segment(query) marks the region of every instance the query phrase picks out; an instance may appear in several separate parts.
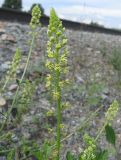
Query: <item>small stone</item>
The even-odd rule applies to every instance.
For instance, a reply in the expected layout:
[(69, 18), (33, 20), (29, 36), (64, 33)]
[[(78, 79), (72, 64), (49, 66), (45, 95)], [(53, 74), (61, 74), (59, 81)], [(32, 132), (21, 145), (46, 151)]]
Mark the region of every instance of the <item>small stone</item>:
[(80, 153), (84, 150), (80, 147), (78, 149), (79, 154)]
[(1, 65), (0, 69), (3, 73), (4, 72), (9, 69), (11, 62), (8, 61), (2, 64)]
[(102, 52), (98, 50), (94, 52), (97, 54), (100, 54)]
[(6, 98), (8, 99), (12, 97), (13, 95), (14, 94), (10, 91), (9, 91), (5, 93)]
[(92, 50), (93, 52), (93, 48), (89, 47), (87, 47), (87, 51), (91, 52)]
[(0, 160), (6, 160), (6, 157), (4, 156), (0, 156)]
[(16, 72), (17, 74), (21, 74), (23, 72), (21, 70), (17, 70)]
[(110, 93), (109, 89), (107, 88), (106, 87), (103, 91), (103, 92), (105, 95), (109, 95)]
[(103, 100), (109, 100), (109, 97), (107, 95), (103, 94), (101, 96)]
[(71, 123), (72, 126), (75, 126), (76, 124), (77, 123), (73, 120)]
[(6, 104), (6, 100), (1, 96), (0, 97), (0, 107), (4, 106)]
[(77, 75), (75, 75), (78, 83), (84, 83), (84, 81), (81, 76), (80, 76), (76, 74)]
[(96, 78), (100, 78), (101, 76), (101, 74), (100, 73), (96, 73)]
[(27, 132), (23, 132), (24, 138), (29, 139), (30, 139), (31, 135), (31, 134)]
[(35, 111), (33, 110), (29, 112), (32, 114), (30, 115), (34, 115), (35, 113)]
[(9, 87), (9, 91), (15, 91), (17, 89), (18, 85), (17, 84), (13, 84)]
[(121, 119), (117, 119), (117, 123), (121, 124)]
[(18, 138), (14, 133), (12, 136), (12, 141), (14, 142), (18, 142)]
[(5, 30), (0, 28), (0, 35), (4, 34), (5, 32)]
[(1, 37), (1, 38), (3, 41), (7, 41), (15, 43), (16, 41), (15, 37), (14, 37), (11, 35), (3, 34)]

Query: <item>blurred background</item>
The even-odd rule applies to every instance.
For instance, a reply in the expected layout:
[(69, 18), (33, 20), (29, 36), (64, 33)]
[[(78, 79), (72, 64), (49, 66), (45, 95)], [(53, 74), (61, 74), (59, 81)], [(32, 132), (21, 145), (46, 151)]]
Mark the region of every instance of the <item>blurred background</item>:
[(43, 14), (48, 15), (49, 15), (50, 9), (52, 6), (56, 11), (57, 13), (60, 18), (67, 19), (73, 21), (82, 22), (90, 24), (91, 23), (111, 28), (115, 28), (120, 29), (121, 27), (121, 2), (117, 0), (73, 0), (47, 0), (49, 1), (41, 0), (30, 0), (32, 1), (26, 0), (0, 0), (0, 6), (5, 8), (6, 7), (16, 9), (16, 6), (10, 4), (14, 3), (20, 6), (20, 8), (17, 8), (17, 9), (28, 12), (29, 10), (29, 13), (33, 5), (34, 4), (40, 4), (41, 9), (42, 7)]

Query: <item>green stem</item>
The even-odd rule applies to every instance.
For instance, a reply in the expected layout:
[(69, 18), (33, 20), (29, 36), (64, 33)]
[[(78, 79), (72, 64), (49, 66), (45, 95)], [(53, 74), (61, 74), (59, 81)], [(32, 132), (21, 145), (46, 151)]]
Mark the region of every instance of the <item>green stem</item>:
[[(61, 131), (60, 127), (61, 123), (61, 89), (59, 84), (60, 80), (60, 72), (58, 69), (56, 72), (56, 78), (55, 76), (56, 80), (56, 86), (57, 92), (59, 95), (58, 94), (57, 105), (57, 142), (56, 140), (57, 144), (57, 153), (58, 151), (57, 156), (57, 160), (59, 160), (60, 156), (60, 151), (61, 137)], [(57, 55), (56, 58), (56, 64), (60, 65), (59, 64), (59, 50), (56, 50)]]
[(61, 96), (59, 96), (58, 100), (57, 104), (58, 102), (57, 115), (57, 147), (58, 153), (57, 160), (59, 160), (60, 150), (61, 136), (60, 126), (61, 122)]
[(24, 70), (23, 74), (21, 78), (20, 83), (23, 81), (25, 74), (27, 70), (27, 69), (30, 59), (34, 46), (35, 39), (36, 35), (34, 32), (33, 35), (31, 43), (29, 52), (26, 64)]
[(4, 85), (2, 89), (3, 92), (6, 86), (9, 81), (9, 78), (11, 77), (7, 78), (7, 80), (6, 80)]
[(20, 84), (17, 88), (14, 98), (12, 104), (9, 109), (7, 113), (5, 121), (3, 122), (1, 128), (0, 129), (0, 133), (2, 131), (7, 123), (9, 117), (13, 108), (17, 98), (19, 90), (19, 88), (24, 78), (25, 74), (26, 73), (29, 62), (32, 52), (34, 45), (35, 38), (35, 34), (33, 33), (32, 39), (30, 47), (28, 56), (24, 70), (24, 71), (20, 80)]
[(103, 132), (105, 128), (105, 127), (107, 124), (107, 122), (105, 122), (101, 129), (99, 131), (95, 139), (95, 143), (97, 141), (100, 136)]
[(61, 140), (61, 142), (62, 142), (66, 140), (76, 133), (77, 131), (83, 129), (84, 127), (88, 127), (86, 126), (90, 124), (89, 123), (94, 117), (95, 116), (96, 116), (98, 111), (102, 109), (100, 108), (104, 107), (102, 106), (99, 108), (89, 116), (90, 115), (86, 116), (90, 118), (85, 119), (87, 120), (82, 123), (81, 122), (81, 126), (80, 124), (75, 127), (74, 128), (71, 132), (71, 133)]

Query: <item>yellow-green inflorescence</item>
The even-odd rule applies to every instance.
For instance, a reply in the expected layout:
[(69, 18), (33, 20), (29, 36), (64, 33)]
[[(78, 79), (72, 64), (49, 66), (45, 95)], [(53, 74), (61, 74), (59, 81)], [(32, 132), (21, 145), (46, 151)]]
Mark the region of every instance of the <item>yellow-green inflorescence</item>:
[(96, 139), (91, 138), (91, 137), (86, 134), (85, 133), (84, 140), (86, 141), (87, 145), (87, 147), (83, 152), (80, 158), (80, 160), (95, 160), (96, 156), (95, 157), (96, 143), (95, 145), (96, 141), (100, 135), (103, 131), (106, 125), (111, 123), (116, 116), (117, 112), (118, 112), (119, 106), (118, 102), (115, 100), (114, 100), (112, 104), (111, 104), (109, 108), (105, 114), (105, 118), (106, 118), (104, 125), (101, 129), (99, 133), (96, 138)]
[(32, 17), (30, 23), (30, 28), (34, 30), (40, 25), (40, 23), (41, 11), (38, 5), (36, 5), (32, 10)]
[(16, 52), (14, 57), (13, 58), (12, 65), (11, 63), (10, 72), (9, 70), (8, 74), (10, 78), (15, 78), (16, 76), (16, 72), (19, 67), (19, 65), (21, 58), (21, 53), (20, 49), (16, 49)]
[[(67, 83), (68, 83), (67, 80), (61, 80), (62, 74), (66, 73), (64, 71), (68, 72), (67, 61), (68, 50), (66, 46), (67, 44), (67, 39), (64, 33), (65, 29), (63, 28), (62, 23), (57, 16), (54, 10), (55, 9), (51, 9), (50, 22), (48, 28), (48, 34), (49, 40), (47, 44), (47, 47), (48, 59), (46, 63), (46, 66), (50, 72), (51, 73), (47, 75), (46, 82), (46, 87), (51, 88), (51, 90), (53, 94), (53, 98), (57, 100), (60, 95), (60, 91), (57, 89), (61, 87), (62, 88), (66, 82)], [(57, 83), (58, 81), (58, 85)]]
[(83, 152), (80, 158), (80, 160), (95, 160), (96, 156), (95, 155), (96, 146), (95, 141), (93, 138), (86, 134), (85, 133), (84, 139), (87, 145), (87, 147)]
[(53, 102), (56, 102), (57, 106), (57, 113), (56, 111), (57, 117), (57, 141), (58, 159), (59, 159), (60, 141), (61, 136), (60, 131), (62, 127), (61, 124), (61, 119), (62, 101), (62, 89), (68, 82), (69, 81), (64, 78), (68, 71), (67, 60), (68, 51), (67, 46), (67, 39), (65, 35), (65, 28), (63, 28), (62, 23), (59, 19), (54, 10), (55, 9), (51, 9), (50, 15), (50, 19), (48, 29), (47, 35), (48, 33), (49, 40), (47, 44), (47, 54), (48, 58), (46, 62), (46, 66), (49, 71), (49, 74), (47, 75), (46, 82), (46, 87), (50, 90), (52, 97)]
[(18, 69), (19, 68), (21, 59), (21, 53), (20, 49), (17, 48), (14, 56), (10, 67), (6, 74), (5, 81), (5, 83), (2, 89), (3, 90), (4, 90), (7, 84), (10, 80), (16, 79), (17, 68)]
[(119, 104), (115, 99), (112, 104), (110, 106), (105, 114), (105, 116), (107, 123), (113, 122), (112, 121), (116, 116), (117, 113), (119, 109)]

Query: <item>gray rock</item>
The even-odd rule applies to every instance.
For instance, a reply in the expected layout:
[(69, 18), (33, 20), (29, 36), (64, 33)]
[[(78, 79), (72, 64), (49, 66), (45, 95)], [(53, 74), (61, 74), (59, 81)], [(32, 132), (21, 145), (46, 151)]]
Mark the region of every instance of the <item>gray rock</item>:
[(18, 85), (17, 84), (13, 84), (11, 85), (10, 85), (8, 89), (10, 90), (8, 91), (15, 91), (17, 89)]
[(13, 97), (13, 93), (10, 91), (9, 91), (5, 93), (5, 97), (8, 99), (12, 97)]
[(25, 139), (30, 139), (31, 135), (29, 132), (25, 131), (22, 132), (22, 133)]
[(0, 69), (3, 73), (4, 72), (10, 68), (10, 66), (11, 62), (9, 61), (6, 62), (2, 64), (1, 65)]
[(18, 137), (14, 134), (13, 134), (11, 138), (12, 138), (12, 140), (14, 143), (19, 141)]
[(0, 160), (7, 160), (5, 156), (0, 156)]
[(15, 43), (16, 41), (15, 37), (11, 36), (13, 35), (2, 34), (1, 39), (3, 41), (7, 41)]
[(76, 121), (73, 120), (72, 122), (71, 120), (71, 124), (72, 126), (76, 126)]
[(6, 103), (5, 97), (4, 99), (1, 95), (0, 97), (0, 107), (4, 106)]
[(76, 75), (77, 83), (84, 83), (84, 81), (82, 77), (80, 75), (76, 74), (75, 77)]
[(0, 28), (0, 35), (4, 34), (5, 32), (5, 30)]

